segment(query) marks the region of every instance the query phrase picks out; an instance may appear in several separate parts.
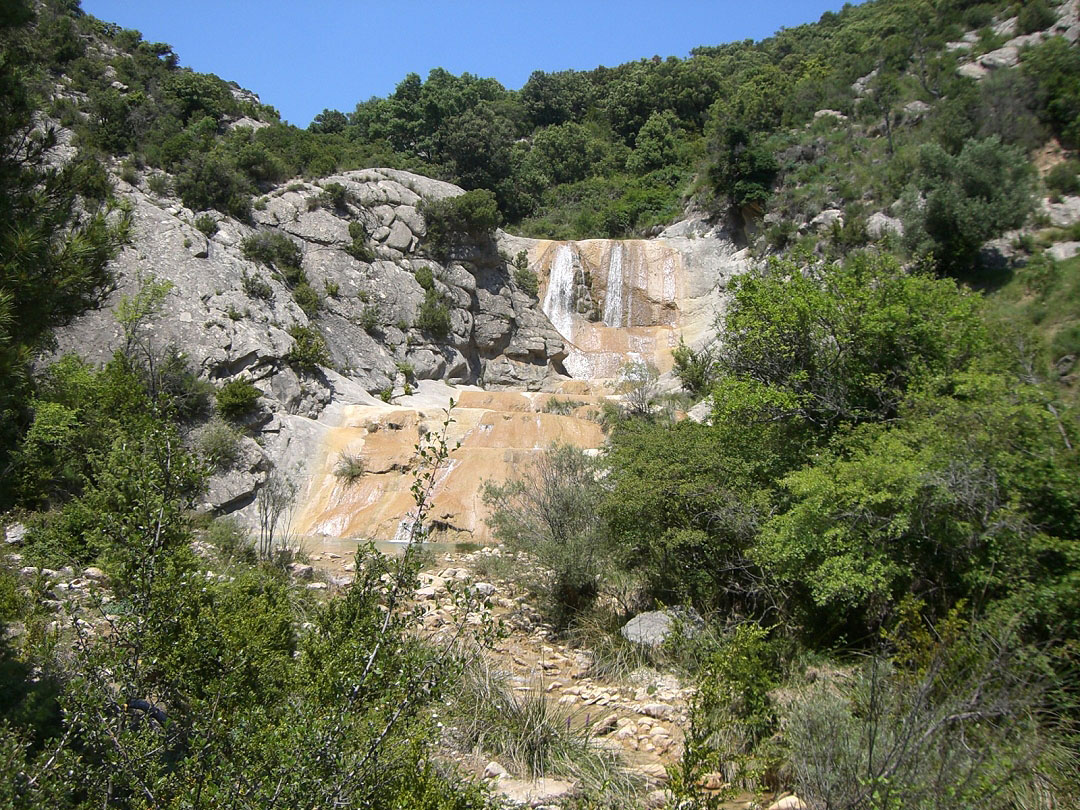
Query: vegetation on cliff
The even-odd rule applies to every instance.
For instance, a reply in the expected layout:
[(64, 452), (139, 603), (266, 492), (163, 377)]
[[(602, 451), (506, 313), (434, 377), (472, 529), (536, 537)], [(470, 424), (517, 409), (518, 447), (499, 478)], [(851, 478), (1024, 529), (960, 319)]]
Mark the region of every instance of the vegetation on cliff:
[[(113, 593), (71, 622), (75, 643), (61, 646), (56, 629), (5, 564), (0, 580), (0, 632), (0, 773), (0, 798), (13, 807), (341, 806), (455, 808), (483, 806), (484, 797), (441, 772), (429, 754), (437, 729), (430, 710), (457, 673), (457, 658), (408, 634), (410, 614), (397, 610), (415, 582), (415, 564), (362, 553), (348, 596), (324, 605), (289, 586), (272, 541), (278, 515), (268, 507), (261, 563), (226, 523), (210, 528), (228, 565), (209, 575), (192, 550), (195, 505), (209, 465), (235, 456), (233, 428), (218, 421), (196, 456), (191, 425), (209, 416), (213, 398), (177, 351), (153, 347), (144, 334), (163, 288), (151, 278), (119, 310), (125, 346), (100, 370), (71, 358), (35, 372), (30, 364), (59, 328), (110, 290), (109, 261), (128, 236), (123, 206), (112, 198), (104, 158), (122, 158), (121, 172), (193, 208), (248, 218), (255, 194), (285, 179), (377, 164), (417, 170), (461, 183), (469, 193), (425, 206), (428, 253), (442, 257), (505, 222), (525, 233), (555, 237), (642, 234), (675, 218), (688, 201), (737, 221), (763, 266), (733, 283), (720, 343), (675, 355), (686, 389), (712, 400), (707, 423), (668, 421), (641, 398), (630, 415), (612, 416), (609, 453), (597, 461), (560, 447), (535, 472), (535, 481), (490, 490), (498, 533), (539, 556), (551, 575), (536, 584), (557, 627), (578, 637), (658, 603), (691, 607), (708, 617), (706, 635), (655, 652), (695, 676), (700, 687), (682, 768), (671, 776), (678, 801), (702, 802), (701, 775), (718, 769), (730, 785), (792, 787), (821, 807), (1041, 807), (1077, 803), (1076, 657), (1080, 626), (1080, 466), (1073, 369), (1080, 351), (1080, 260), (1056, 261), (1042, 249), (1076, 230), (1030, 227), (1010, 246), (1027, 264), (997, 271), (981, 255), (986, 241), (1031, 223), (1037, 194), (1066, 195), (1079, 189), (1075, 160), (1036, 166), (1035, 149), (1080, 146), (1080, 52), (1060, 36), (1027, 47), (1010, 66), (977, 80), (957, 65), (1006, 41), (993, 24), (1016, 11), (1018, 34), (1053, 24), (1053, 3), (876, 0), (756, 42), (697, 48), (688, 59), (648, 60), (589, 72), (536, 73), (518, 93), (471, 75), (408, 75), (390, 97), (319, 115), (306, 131), (278, 123), (275, 112), (216, 77), (183, 69), (171, 48), (81, 13), (76, 2), (9, 3), (0, 20), (0, 504), (27, 520), (26, 563), (102, 565)], [(243, 249), (284, 279), (307, 312), (321, 305), (287, 236), (255, 234)], [(416, 327), (446, 337), (453, 324), (430, 268), (415, 271), (425, 295)], [(257, 408), (257, 389), (240, 380), (217, 393), (218, 413), (241, 425)], [(296, 325), (288, 361), (309, 372), (328, 362), (319, 331)], [(60, 166), (42, 112), (74, 132), (72, 158)], [(371, 257), (364, 228), (355, 222), (353, 255)], [(519, 266), (516, 285), (534, 295), (537, 281)], [(329, 186), (316, 205), (341, 206), (340, 192)], [(251, 278), (251, 295), (270, 295), (267, 284)]]

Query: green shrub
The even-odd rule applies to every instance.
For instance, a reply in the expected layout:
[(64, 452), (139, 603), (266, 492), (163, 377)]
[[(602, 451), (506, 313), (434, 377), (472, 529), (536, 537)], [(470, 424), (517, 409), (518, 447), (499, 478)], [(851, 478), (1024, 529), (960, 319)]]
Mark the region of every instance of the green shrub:
[(256, 561), (255, 549), (249, 531), (234, 518), (229, 516), (215, 518), (207, 529), (206, 538), (210, 543), (216, 547), (222, 556), (229, 560), (239, 560), (253, 565)]
[(303, 255), (300, 246), (285, 234), (275, 230), (264, 230), (251, 235), (241, 241), (241, 250), (245, 258), (261, 263), (285, 273), (301, 267)]
[(1051, 350), (1055, 361), (1067, 356), (1080, 356), (1080, 324), (1073, 324), (1062, 328), (1054, 334), (1051, 345)]
[(370, 333), (378, 329), (380, 325), (379, 310), (377, 306), (370, 304), (363, 308), (360, 315), (359, 325), (367, 332)]
[(149, 189), (155, 196), (162, 197), (167, 197), (172, 194), (173, 188), (171, 180), (167, 174), (161, 173), (157, 173), (150, 175), (147, 179), (147, 185)]
[(198, 211), (212, 208), (220, 212), (244, 221), (250, 220), (251, 194), (249, 186), (230, 163), (221, 157), (196, 152), (194, 156), (188, 158), (176, 179), (176, 190), (186, 207)]
[(179, 420), (189, 422), (199, 419), (209, 412), (211, 399), (215, 392), (213, 384), (199, 377), (188, 361), (187, 357), (174, 346), (169, 346), (156, 360), (153, 368), (147, 370), (148, 386), (151, 390), (156, 390), (170, 402)]
[(434, 288), (428, 288), (425, 297), (418, 310), (415, 322), (416, 327), (438, 338), (442, 339), (448, 336), (451, 330), (451, 322), (448, 304), (438, 293)]
[[(25, 600), (19, 589), (19, 582), (14, 573), (6, 567), (0, 567), (0, 628), (17, 619), (22, 616)], [(0, 558), (0, 562), (7, 563), (6, 559)]]
[(194, 219), (194, 227), (208, 237), (210, 237), (217, 233), (219, 226), (217, 220), (212, 216), (208, 214), (201, 214)]
[(266, 300), (272, 300), (274, 296), (272, 287), (263, 279), (256, 275), (251, 275), (244, 271), (242, 277), (242, 286), (245, 293), (251, 298)]
[(334, 182), (328, 184), (323, 187), (323, 191), (318, 198), (320, 203), (325, 206), (333, 208), (337, 210), (344, 210), (351, 200), (351, 196), (346, 188), (340, 183)]
[(680, 337), (680, 342), (673, 353), (676, 374), (686, 389), (694, 395), (701, 395), (707, 392), (711, 387), (716, 378), (717, 373), (716, 362), (711, 349), (705, 348), (697, 351), (691, 350)]
[(459, 196), (437, 200), (423, 200), (418, 209), (424, 218), (426, 230), (425, 243), (434, 256), (447, 256), (455, 248), (469, 241), (475, 241), (490, 237), (500, 221), (495, 194), (485, 189), (476, 189)]
[(222, 419), (214, 418), (202, 428), (198, 435), (197, 446), (200, 453), (213, 467), (219, 470), (226, 470), (234, 466), (240, 456), (240, 436), (234, 428)]
[(351, 221), (348, 227), (348, 231), (352, 240), (351, 244), (343, 248), (347, 253), (359, 261), (369, 263), (375, 261), (375, 255), (373, 249), (366, 243), (369, 236), (365, 227), (360, 221)]
[(540, 456), (525, 477), (501, 485), (485, 484), (483, 498), (493, 511), (489, 522), (496, 537), (511, 549), (525, 551), (534, 556), (544, 571), (529, 584), (541, 597), (544, 609), (558, 626), (565, 628), (580, 613), (593, 605), (599, 593), (603, 574), (612, 556), (604, 540), (603, 520), (599, 513), (602, 491), (597, 481), (595, 462), (578, 448), (564, 445), (553, 447)]
[(529, 269), (528, 264), (527, 251), (521, 250), (515, 257), (513, 264), (513, 273), (512, 277), (516, 285), (530, 296), (534, 297), (538, 294), (539, 286), (539, 281), (536, 273)]
[(332, 298), (337, 298), (340, 293), (340, 287), (338, 283), (329, 279), (324, 279), (324, 287), (326, 295)]
[(393, 387), (388, 387), (379, 391), (379, 398), (385, 403), (390, 403), (392, 399), (393, 395)]
[(1080, 192), (1080, 178), (1078, 174), (1080, 170), (1080, 161), (1070, 160), (1055, 165), (1046, 176), (1045, 181), (1048, 189), (1055, 195), (1074, 195)]
[(967, 142), (958, 155), (951, 155), (935, 143), (923, 146), (919, 154), (920, 163), (916, 185), (926, 199), (921, 204), (909, 196), (906, 207), (905, 240), (912, 252), (933, 255), (941, 272), (956, 275), (971, 272), (975, 267), (979, 250), (984, 243), (1009, 229), (1021, 227), (1033, 207), (1030, 165), (1021, 149), (1002, 144), (997, 137)]
[(360, 239), (355, 239), (343, 249), (344, 251), (357, 260), (366, 263), (370, 263), (375, 261), (376, 257), (373, 249), (364, 241)]
[(216, 404), (218, 412), (223, 416), (232, 420), (240, 419), (249, 413), (255, 406), (262, 393), (247, 379), (239, 378), (226, 383), (216, 392)]
[(434, 277), (430, 267), (424, 266), (417, 269), (414, 275), (417, 282), (426, 292), (434, 289)]
[(1057, 18), (1056, 14), (1047, 5), (1043, 0), (1027, 0), (1019, 11), (1017, 23), (1018, 33), (1024, 35), (1044, 30), (1053, 24)]
[(139, 175), (137, 167), (133, 161), (127, 159), (121, 166), (120, 176), (123, 181), (133, 186), (137, 185), (139, 180)]
[(294, 343), (286, 355), (287, 362), (299, 370), (310, 372), (317, 371), (320, 366), (327, 366), (330, 362), (329, 352), (324, 338), (315, 327), (298, 325), (293, 326), (288, 330), (290, 335), (294, 339)]
[(294, 300), (304, 313), (310, 318), (314, 318), (320, 308), (321, 302), (317, 292), (305, 281), (301, 281), (293, 290), (293, 296)]

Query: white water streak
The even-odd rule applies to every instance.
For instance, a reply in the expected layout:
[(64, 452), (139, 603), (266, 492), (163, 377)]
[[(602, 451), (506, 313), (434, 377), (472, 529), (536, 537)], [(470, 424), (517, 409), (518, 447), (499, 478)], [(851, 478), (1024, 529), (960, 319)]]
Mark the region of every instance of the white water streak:
[(616, 243), (612, 245), (609, 257), (605, 297), (603, 320), (606, 325), (617, 328), (623, 326), (623, 248), (621, 244)]
[(573, 252), (568, 244), (559, 245), (549, 271), (548, 285), (542, 309), (556, 330), (567, 340), (573, 340), (574, 301), (574, 271)]

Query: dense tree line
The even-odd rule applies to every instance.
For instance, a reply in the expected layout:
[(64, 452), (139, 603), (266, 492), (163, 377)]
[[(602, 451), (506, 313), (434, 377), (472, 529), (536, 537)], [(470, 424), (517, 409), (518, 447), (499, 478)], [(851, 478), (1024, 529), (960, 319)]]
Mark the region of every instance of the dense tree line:
[[(53, 331), (102, 299), (113, 287), (108, 263), (127, 238), (127, 217), (108, 186), (93, 183), (92, 158), (57, 166), (50, 154), (56, 135), (35, 125), (42, 84), (41, 48), (67, 70), (84, 57), (77, 4), (53, 4), (36, 17), (30, 2), (14, 2), (0, 12), (0, 299), (0, 499), (6, 515), (26, 522), (19, 565), (4, 549), (0, 566), (0, 805), (13, 808), (154, 807), (359, 807), (482, 808), (488, 803), (481, 791), (445, 773), (429, 756), (438, 732), (430, 711), (463, 663), (452, 644), (440, 647), (417, 636), (405, 600), (416, 587), (416, 554), (393, 560), (373, 551), (358, 556), (358, 580), (345, 597), (321, 604), (292, 588), (280, 560), (257, 561), (246, 533), (223, 521), (202, 534), (215, 549), (213, 563), (196, 556), (194, 507), (214, 458), (195, 449), (194, 431), (212, 412), (214, 386), (195, 377), (178, 350), (154, 345), (145, 334), (170, 288), (149, 276), (115, 309), (124, 344), (100, 370), (70, 356), (35, 372), (30, 362), (50, 344)], [(169, 49), (131, 41), (136, 53), (122, 79), (161, 82), (158, 110), (112, 105), (119, 97), (99, 94), (88, 134), (96, 144), (127, 147), (159, 126), (182, 139), (236, 106), (219, 80), (178, 71)], [(30, 583), (17, 569), (29, 565), (101, 565), (100, 584), (55, 613), (45, 608), (55, 586), (46, 572)], [(254, 405), (250, 384), (223, 390), (217, 398), (222, 419), (241, 419)], [(178, 182), (198, 170), (185, 148)], [(437, 465), (447, 449), (431, 442), (425, 459)]]
[[(1057, 37), (1026, 52), (1021, 69), (1002, 71), (981, 85), (955, 73), (960, 53), (943, 47), (969, 29), (980, 30), (980, 50), (996, 45), (988, 23), (1015, 10), (1008, 2), (878, 0), (825, 14), (818, 23), (784, 29), (766, 40), (696, 48), (688, 58), (656, 58), (588, 71), (535, 72), (519, 91), (509, 91), (493, 79), (435, 69), (425, 79), (410, 73), (389, 96), (361, 102), (349, 113), (324, 109), (305, 130), (279, 123), (274, 109), (256, 104), (216, 77), (183, 69), (170, 48), (80, 13), (76, 4), (50, 3), (40, 22), (34, 56), (51, 75), (62, 73), (86, 100), (60, 94), (50, 109), (64, 124), (78, 129), (84, 150), (131, 156), (133, 171), (144, 165), (168, 171), (185, 203), (196, 209), (214, 207), (242, 218), (254, 194), (284, 179), (376, 165), (409, 168), (495, 194), (504, 220), (532, 234), (558, 237), (633, 234), (672, 220), (691, 196), (718, 213), (731, 206), (761, 214), (796, 166), (785, 157), (792, 132), (810, 122), (818, 109), (833, 109), (869, 127), (881, 120), (896, 178), (907, 178), (921, 144), (933, 141), (955, 156), (969, 139), (995, 135), (1005, 144), (1031, 148), (1052, 133), (1071, 145), (1078, 113), (1080, 62), (1066, 41)], [(915, 133), (901, 131), (900, 106), (915, 99), (932, 105), (930, 120)], [(270, 124), (254, 129), (230, 125), (243, 116)], [(866, 147), (854, 159), (864, 167), (880, 158)], [(886, 205), (903, 193), (906, 179), (877, 201)], [(1052, 12), (1025, 12), (1028, 27)], [(855, 201), (836, 188), (841, 206)]]
[[(594, 628), (617, 628), (637, 610), (658, 605), (691, 607), (708, 619), (707, 635), (668, 641), (658, 659), (694, 674), (700, 691), (678, 795), (694, 798), (703, 773), (718, 770), (747, 788), (785, 782), (817, 806), (878, 806), (869, 793), (891, 796), (902, 807), (1027, 807), (1019, 796), (1046, 778), (1050, 795), (1067, 804), (1080, 788), (1075, 755), (1076, 642), (1080, 621), (1076, 585), (1080, 570), (1080, 434), (1075, 411), (1059, 386), (1034, 374), (1022, 327), (1001, 324), (977, 294), (925, 270), (903, 269), (892, 257), (857, 251), (842, 263), (778, 261), (735, 281), (718, 346), (712, 352), (681, 352), (678, 372), (713, 402), (708, 422), (674, 421), (654, 407), (639, 408), (613, 420), (607, 455), (595, 460), (570, 447), (558, 447), (522, 480), (488, 490), (498, 537), (537, 556), (547, 573), (533, 584), (557, 627), (602, 651), (616, 644)], [(824, 655), (844, 676), (816, 675)]]

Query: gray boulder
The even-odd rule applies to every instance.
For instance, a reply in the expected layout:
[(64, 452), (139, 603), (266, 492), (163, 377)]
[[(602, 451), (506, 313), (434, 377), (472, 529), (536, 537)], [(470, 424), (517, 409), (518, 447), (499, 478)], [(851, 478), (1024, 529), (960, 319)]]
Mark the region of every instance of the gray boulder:
[(840, 209), (832, 208), (823, 211), (816, 216), (810, 221), (809, 226), (810, 230), (819, 233), (827, 232), (837, 223), (841, 226), (844, 224), (843, 213)]
[(904, 236), (904, 226), (900, 220), (880, 212), (876, 212), (868, 218), (867, 225), (867, 233), (874, 239), (880, 239), (890, 234), (900, 237)]
[(629, 641), (647, 646), (654, 647), (661, 645), (678, 627), (685, 636), (693, 638), (704, 629), (704, 622), (700, 615), (691, 608), (675, 607), (656, 611), (651, 611), (639, 614), (626, 623), (620, 630), (621, 635)]

